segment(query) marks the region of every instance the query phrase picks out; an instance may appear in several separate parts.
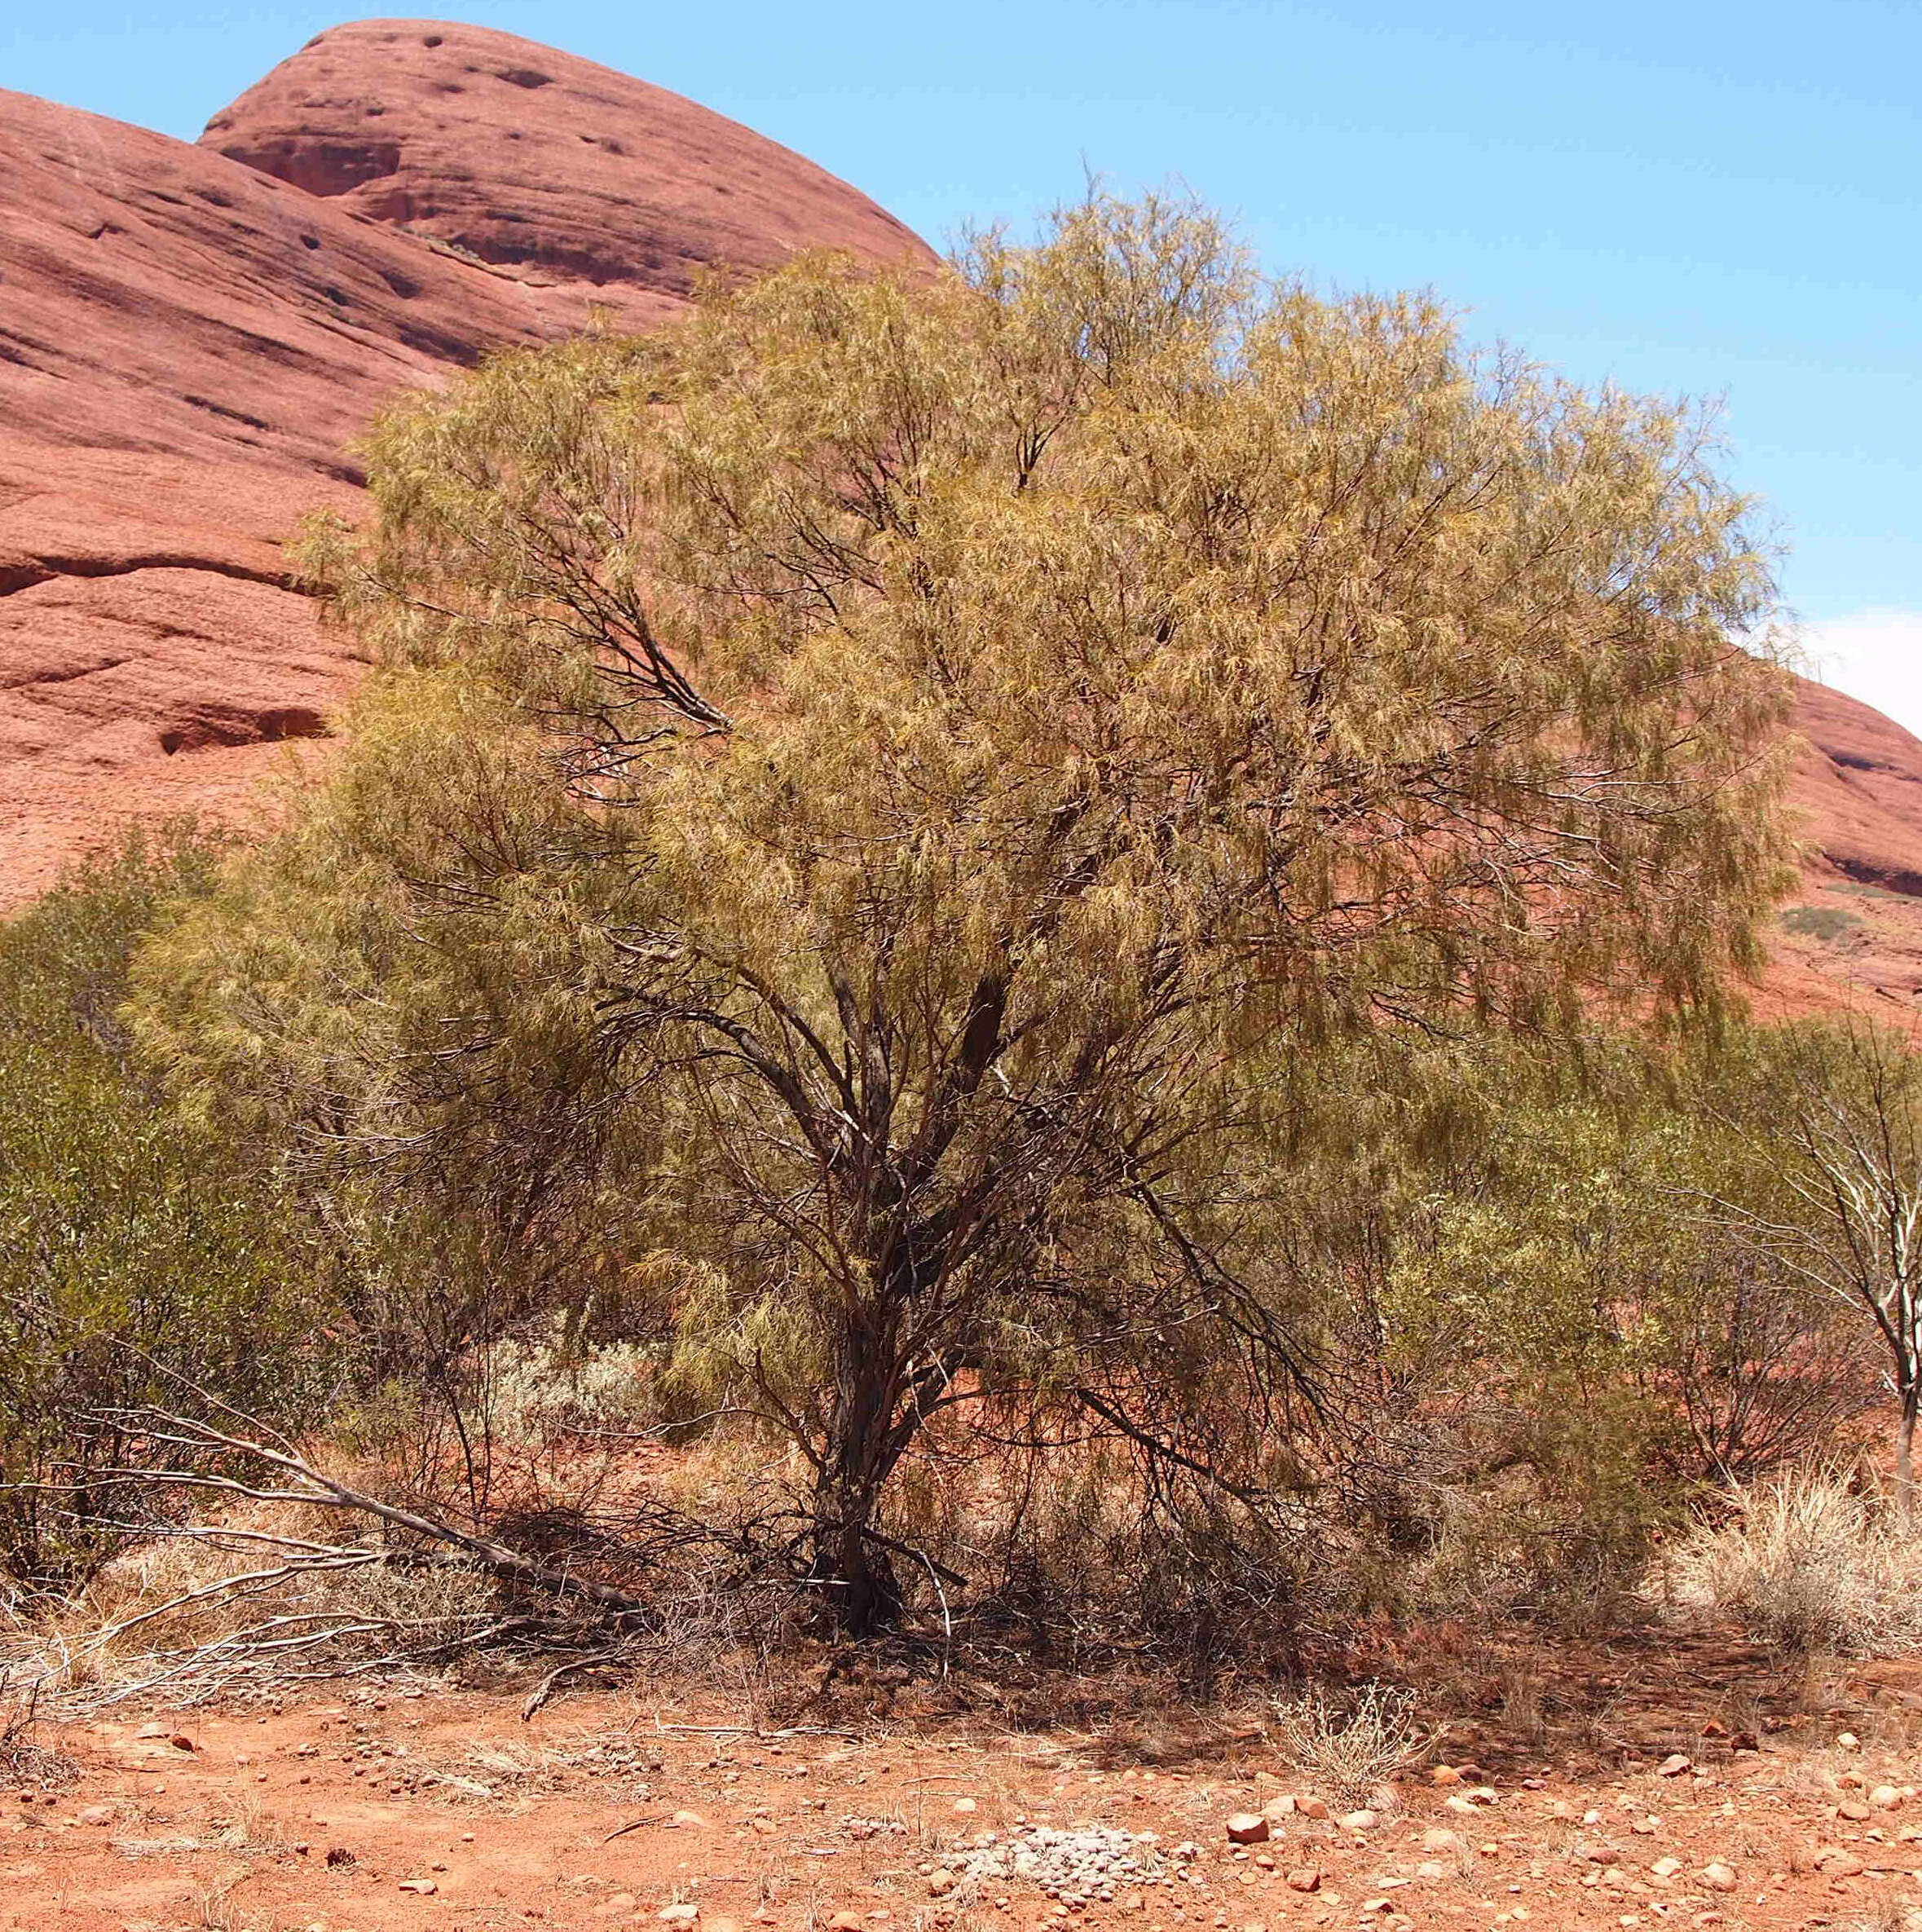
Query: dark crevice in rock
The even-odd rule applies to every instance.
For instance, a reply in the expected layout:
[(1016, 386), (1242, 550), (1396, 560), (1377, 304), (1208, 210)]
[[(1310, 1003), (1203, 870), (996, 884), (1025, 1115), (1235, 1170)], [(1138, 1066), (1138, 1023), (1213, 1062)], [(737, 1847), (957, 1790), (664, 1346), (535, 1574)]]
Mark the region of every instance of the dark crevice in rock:
[(12, 594), (60, 577), (88, 580), (121, 576), (152, 570), (186, 570), (297, 592), (302, 587), (293, 573), (262, 569), (225, 559), (216, 559), (186, 554), (157, 553), (126, 558), (45, 557), (0, 567), (0, 596)]
[(307, 706), (286, 706), (255, 708), (209, 704), (197, 708), (191, 716), (160, 731), (157, 739), (162, 750), (170, 756), (217, 747), (227, 748), (300, 739), (323, 738), (330, 734), (322, 714)]

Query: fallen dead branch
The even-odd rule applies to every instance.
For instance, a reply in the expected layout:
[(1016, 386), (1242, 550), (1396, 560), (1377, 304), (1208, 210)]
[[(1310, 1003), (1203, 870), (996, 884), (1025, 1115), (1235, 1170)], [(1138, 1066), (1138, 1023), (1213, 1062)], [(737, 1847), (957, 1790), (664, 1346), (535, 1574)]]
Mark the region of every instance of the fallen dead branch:
[[(580, 1519), (596, 1565), (659, 1578), (655, 1594), (516, 1548), (485, 1528), (377, 1494), (326, 1470), (277, 1431), (244, 1418), (236, 1427), (152, 1407), (103, 1415), (127, 1446), (118, 1466), (90, 1471), (74, 1520), (121, 1537), (128, 1550), (166, 1543), (245, 1561), (219, 1575), (198, 1575), (74, 1641), (58, 1639), (16, 1677), (97, 1707), (163, 1689), (200, 1698), (254, 1685), (442, 1667), (462, 1655), (509, 1645), (577, 1652), (548, 1672), (525, 1707), (530, 1718), (571, 1678), (599, 1665), (622, 1665), (672, 1645), (689, 1598), (762, 1583), (752, 1531), (726, 1534), (664, 1505), (646, 1501), (597, 1525)], [(358, 1520), (359, 1533), (337, 1539), (312, 1528), (312, 1513)], [(184, 1640), (129, 1656), (128, 1643), (185, 1624)], [(208, 1517), (209, 1508), (256, 1512), (240, 1524)], [(284, 1525), (259, 1511), (289, 1512)], [(699, 1572), (730, 1569), (724, 1581)]]

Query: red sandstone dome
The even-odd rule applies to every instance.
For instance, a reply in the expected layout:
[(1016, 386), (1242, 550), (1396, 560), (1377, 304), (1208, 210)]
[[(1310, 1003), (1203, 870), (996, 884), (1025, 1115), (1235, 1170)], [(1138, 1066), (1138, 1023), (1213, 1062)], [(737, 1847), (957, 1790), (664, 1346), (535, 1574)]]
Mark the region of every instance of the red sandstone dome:
[[(805, 246), (835, 246), (870, 260), (932, 264), (930, 251), (882, 209), (801, 157), (671, 93), (510, 35), (430, 21), (363, 21), (324, 32), (211, 121), (198, 146), (0, 90), (0, 905), (30, 894), (119, 823), (187, 805), (239, 811), (289, 742), (323, 733), (359, 669), (289, 578), (282, 545), (304, 509), (357, 497), (350, 441), (382, 402), (471, 363), (489, 346), (566, 333), (601, 307), (639, 327), (677, 314), (702, 270), (759, 271)], [(1808, 856), (1763, 997), (1779, 1009), (1856, 999), (1911, 1003), (1922, 987), (1922, 743), (1862, 704), (1804, 683), (1798, 721), (1805, 741), (1794, 786)]]
[(670, 93), (506, 34), (426, 22), (362, 22), (325, 33), (215, 118), (197, 147), (28, 96), (0, 91), (0, 905), (29, 894), (120, 822), (187, 806), (239, 810), (290, 740), (321, 733), (359, 670), (289, 580), (281, 546), (306, 509), (354, 501), (359, 480), (346, 446), (383, 402), (471, 363), (489, 346), (566, 333), (602, 307), (636, 327), (677, 315), (701, 268), (759, 270), (809, 245), (932, 265), (927, 247), (861, 193), (782, 148)]
[(804, 158), (672, 93), (525, 40), (453, 24), (365, 20), (324, 32), (210, 121), (200, 144), (346, 210), (436, 240), (514, 272), (558, 325), (575, 326), (592, 300), (658, 314), (661, 296), (685, 298), (707, 267), (765, 270), (798, 249), (832, 246), (866, 258), (932, 260), (923, 242), (882, 209)]

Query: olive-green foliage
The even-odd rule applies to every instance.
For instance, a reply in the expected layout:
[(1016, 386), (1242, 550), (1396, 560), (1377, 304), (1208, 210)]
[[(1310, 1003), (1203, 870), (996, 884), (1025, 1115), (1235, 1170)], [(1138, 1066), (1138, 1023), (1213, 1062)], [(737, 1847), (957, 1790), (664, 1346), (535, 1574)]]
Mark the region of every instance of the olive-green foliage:
[(1815, 1021), (1754, 1030), (1702, 1062), (1695, 1107), (1730, 1145), (1735, 1158), (1696, 1183), (1698, 1211), (1730, 1245), (1860, 1325), (1895, 1407), (1895, 1482), (1906, 1516), (1922, 1515), (1915, 1468), (1915, 1439), (1922, 1418), (1922, 1061), (1912, 1025), (1899, 1030), (1854, 1013), (1837, 1021)]
[[(1742, 1150), (1687, 1104), (1712, 1054), (1673, 1044), (1600, 1037), (1559, 1053), (1486, 1032), (1404, 1056), (1392, 1084), (1338, 1068), (1329, 1077), (1364, 1097), (1334, 1171), (1305, 1176), (1334, 1202), (1319, 1273), (1364, 1315), (1337, 1336), (1372, 1418), (1372, 1482), (1357, 1493), (1379, 1545), (1400, 1560), (1382, 1584), (1391, 1600), (1420, 1595), (1558, 1608), (1633, 1578), (1646, 1533), (1682, 1508), (1700, 1484), (1752, 1480), (1801, 1456), (1827, 1453), (1864, 1405), (1868, 1381), (1859, 1332), (1787, 1271), (1767, 1269), (1701, 1209), (1700, 1187), (1739, 1168)], [(1718, 1051), (1726, 1058), (1743, 1036), (1731, 1031)]]
[(0, 926), (0, 1481), (75, 1485), (57, 1492), (13, 1489), (0, 1500), (0, 1568), (20, 1581), (82, 1571), (104, 1546), (89, 1516), (103, 1501), (100, 1474), (121, 1458), (126, 1433), (98, 1413), (150, 1399), (192, 1409), (212, 1397), (280, 1414), (298, 1404), (326, 1307), (309, 1241), (276, 1191), (188, 1127), (130, 1065), (116, 1009), (125, 995), (128, 959), (164, 898), (205, 891), (217, 858), (209, 845), (179, 831), (131, 840), (65, 880), (39, 902)]
[(604, 337), (496, 359), (457, 391), (400, 408), (368, 441), (373, 529), (320, 528), (313, 565), (394, 673), (369, 695), (337, 779), (146, 961), (143, 1033), (198, 1107), (284, 1127), (485, 1207), (503, 1228), (586, 1241), (596, 1294), (661, 1312), (687, 1403), (752, 1409), (812, 1467), (817, 1574), (856, 1625), (888, 1612), (897, 1590), (876, 1533), (895, 1470), (934, 1415), (986, 1401), (1017, 1434), (1090, 1429), (1134, 1458), (1162, 1504), (1202, 1477), (1251, 1511), (1294, 1481), (1288, 1419), (1314, 1382), (1311, 1310), (1273, 1232), (1295, 1099), (1268, 1071), (1309, 1043), (1465, 1013), (1552, 1026), (1589, 1001), (1713, 1006), (1778, 887), (1778, 673), (1728, 641), (1766, 612), (1769, 580), (1686, 410), (1573, 388), (1514, 358), (1475, 358), (1433, 301), (1263, 289), (1218, 223), (1192, 206), (1095, 200), (1062, 213), (1033, 249), (985, 236), (932, 283), (869, 276), (818, 258), (706, 299), (686, 324), (644, 342)]

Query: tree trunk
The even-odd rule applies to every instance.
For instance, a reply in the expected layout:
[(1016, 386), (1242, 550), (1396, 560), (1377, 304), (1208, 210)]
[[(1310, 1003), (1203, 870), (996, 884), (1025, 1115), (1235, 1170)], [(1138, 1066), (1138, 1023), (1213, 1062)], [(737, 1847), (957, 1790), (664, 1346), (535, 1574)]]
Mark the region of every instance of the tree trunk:
[(897, 1621), (904, 1607), (902, 1590), (886, 1549), (872, 1534), (884, 1487), (900, 1451), (892, 1431), (895, 1396), (886, 1325), (871, 1305), (854, 1317), (844, 1336), (825, 1463), (815, 1484), (813, 1506), (814, 1523), (809, 1578), (821, 1589), (825, 1622), (838, 1634), (865, 1638)]
[(1902, 1391), (1900, 1418), (1898, 1427), (1895, 1483), (1898, 1506), (1903, 1524), (1912, 1530), (1917, 1523), (1917, 1500), (1915, 1461), (1915, 1445), (1919, 1409), (1922, 1409), (1922, 1378), (1911, 1378), (1907, 1387)]
[(873, 1503), (827, 1482), (817, 1487), (815, 1502), (816, 1522), (810, 1577), (822, 1590), (824, 1621), (837, 1634), (862, 1639), (887, 1629), (898, 1620), (905, 1604), (898, 1579), (886, 1549), (871, 1538)]

